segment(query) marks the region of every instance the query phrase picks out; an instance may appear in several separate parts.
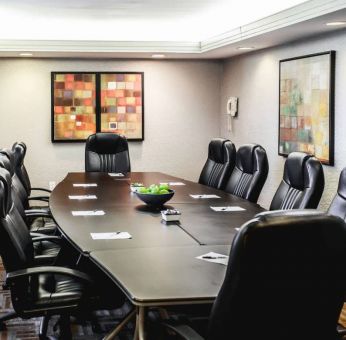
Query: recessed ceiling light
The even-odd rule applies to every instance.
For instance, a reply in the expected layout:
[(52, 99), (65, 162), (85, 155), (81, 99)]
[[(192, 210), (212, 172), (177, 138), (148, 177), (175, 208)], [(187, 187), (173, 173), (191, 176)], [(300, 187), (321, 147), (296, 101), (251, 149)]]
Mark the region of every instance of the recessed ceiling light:
[(165, 55), (163, 54), (154, 54), (153, 53), (152, 58), (165, 58)]
[(31, 53), (20, 53), (19, 55), (24, 57), (28, 56), (26, 57), (30, 56), (33, 56), (33, 54)]
[(252, 50), (256, 48), (254, 47), (249, 47), (243, 46), (245, 47), (239, 47), (236, 49), (241, 50)]
[(346, 25), (346, 21), (336, 21), (334, 22), (329, 22), (325, 24), (328, 26), (337, 26)]

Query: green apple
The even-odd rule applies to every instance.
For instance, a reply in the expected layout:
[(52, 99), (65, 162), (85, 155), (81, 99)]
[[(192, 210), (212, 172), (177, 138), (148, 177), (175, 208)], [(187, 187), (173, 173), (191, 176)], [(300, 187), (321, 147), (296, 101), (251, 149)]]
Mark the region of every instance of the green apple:
[(161, 189), (159, 190), (169, 190), (169, 185), (165, 183), (166, 184), (160, 184), (159, 188)]
[(159, 191), (159, 194), (167, 194), (170, 192), (168, 190), (164, 189), (163, 189)]

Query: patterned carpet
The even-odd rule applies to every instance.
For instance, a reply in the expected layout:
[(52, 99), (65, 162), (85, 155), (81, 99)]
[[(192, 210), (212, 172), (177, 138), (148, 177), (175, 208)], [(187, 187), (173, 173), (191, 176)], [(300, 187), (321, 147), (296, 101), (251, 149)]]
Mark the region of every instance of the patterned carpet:
[[(86, 321), (88, 322), (79, 323), (71, 317), (71, 328), (74, 340), (92, 340), (101, 339), (112, 329), (113, 329), (125, 313), (129, 310), (130, 306), (126, 304), (122, 309), (110, 310), (104, 310), (95, 312), (95, 322)], [(18, 318), (6, 322), (6, 330), (0, 332), (0, 340), (11, 340), (15, 339), (26, 340), (37, 340), (40, 326), (41, 318), (25, 320)], [(10, 292), (2, 289), (2, 285), (5, 281), (5, 277), (6, 275), (0, 258), (0, 313), (1, 315), (12, 311)], [(128, 340), (133, 338), (134, 328), (134, 323), (129, 323), (128, 325), (117, 338), (117, 340)], [(53, 327), (57, 320), (53, 318), (49, 324), (48, 335), (54, 336), (58, 336), (58, 333), (54, 332)]]

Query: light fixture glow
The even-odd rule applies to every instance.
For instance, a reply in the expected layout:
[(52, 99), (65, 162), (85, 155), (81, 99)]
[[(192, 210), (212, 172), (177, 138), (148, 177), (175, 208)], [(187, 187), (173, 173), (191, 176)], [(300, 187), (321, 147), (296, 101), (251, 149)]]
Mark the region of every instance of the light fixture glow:
[(243, 46), (245, 47), (239, 47), (236, 49), (241, 50), (252, 50), (256, 48), (254, 47), (249, 47)]
[(20, 53), (19, 55), (24, 57), (28, 56), (26, 57), (30, 56), (34, 56), (33, 55), (32, 53), (24, 52), (26, 53)]
[(346, 25), (346, 21), (336, 21), (334, 22), (329, 22), (325, 24), (328, 26), (337, 26)]
[(161, 57), (161, 59), (166, 57), (165, 56), (164, 54), (154, 54), (153, 53), (152, 58), (156, 58), (160, 59)]

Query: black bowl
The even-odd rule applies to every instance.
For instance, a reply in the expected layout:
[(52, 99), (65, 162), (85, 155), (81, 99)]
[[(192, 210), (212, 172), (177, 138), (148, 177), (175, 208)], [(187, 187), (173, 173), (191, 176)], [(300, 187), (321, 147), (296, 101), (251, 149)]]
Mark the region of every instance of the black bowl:
[(165, 194), (159, 194), (143, 193), (135, 192), (138, 198), (148, 205), (153, 206), (161, 206), (163, 205), (172, 198), (175, 192), (173, 191), (175, 190), (168, 189), (169, 193)]

